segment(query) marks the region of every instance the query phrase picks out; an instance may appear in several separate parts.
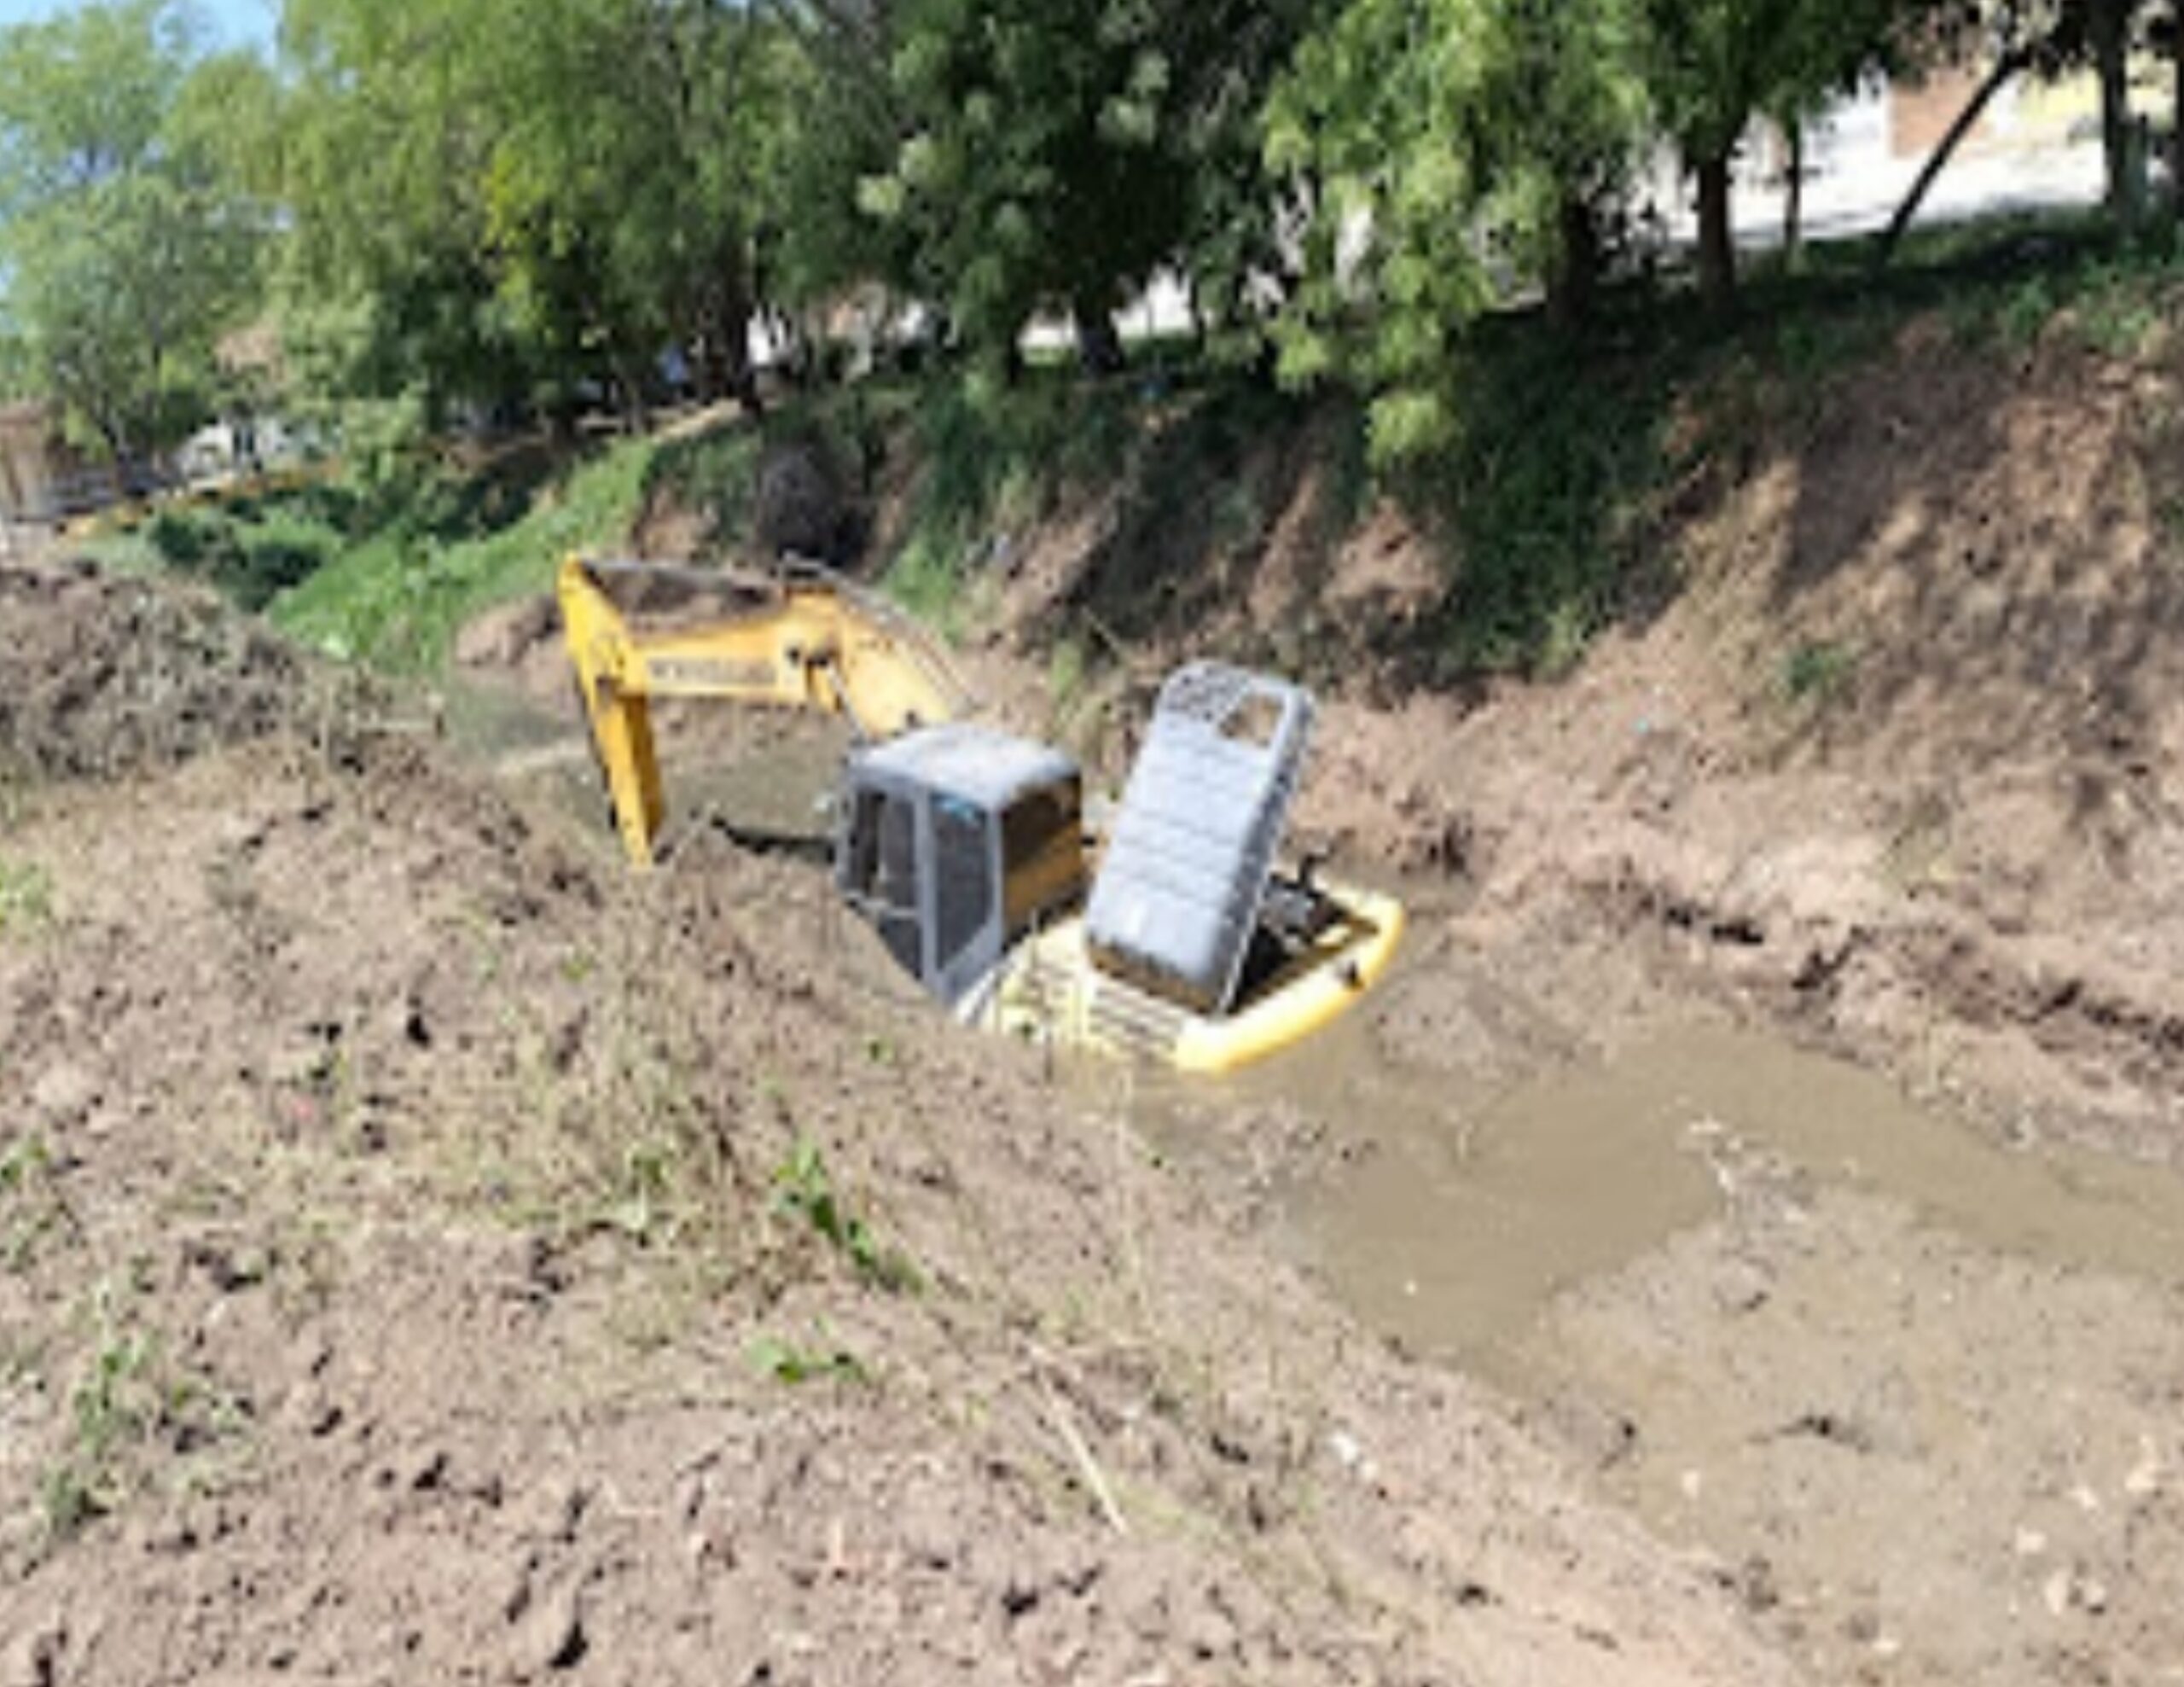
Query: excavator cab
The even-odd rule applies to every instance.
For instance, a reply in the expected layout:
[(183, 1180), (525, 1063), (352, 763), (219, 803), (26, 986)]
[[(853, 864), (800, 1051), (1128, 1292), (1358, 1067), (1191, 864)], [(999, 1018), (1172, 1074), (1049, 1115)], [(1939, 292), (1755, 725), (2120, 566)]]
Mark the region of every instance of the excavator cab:
[(957, 1009), (972, 1000), (1016, 941), (1083, 900), (1087, 879), (1080, 769), (1063, 753), (970, 723), (920, 728), (854, 752), (848, 763), (839, 809), (836, 863), (837, 885), (848, 905), (874, 927), (896, 962), (939, 999)]

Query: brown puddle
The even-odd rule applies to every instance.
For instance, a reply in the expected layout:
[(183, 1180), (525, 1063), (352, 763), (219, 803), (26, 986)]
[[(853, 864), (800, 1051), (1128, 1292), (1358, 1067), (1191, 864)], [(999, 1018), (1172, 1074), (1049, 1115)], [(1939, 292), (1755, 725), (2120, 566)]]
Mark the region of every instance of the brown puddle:
[[(827, 847), (832, 826), (828, 807), (848, 746), (847, 729), (830, 719), (773, 712), (695, 705), (663, 711), (656, 723), (668, 815), (662, 847), (671, 853), (680, 841), (711, 826), (749, 848), (811, 854)], [(506, 782), (537, 788), (564, 810), (606, 833), (605, 792), (587, 736), (577, 724), (574, 704), (560, 712), (512, 689), (457, 678), (444, 689), (446, 727), (456, 742)]]
[(1902, 1201), (1927, 1221), (1989, 1248), (2051, 1264), (2163, 1281), (2184, 1277), (2184, 1180), (2093, 1155), (2008, 1150), (1912, 1103), (1885, 1078), (1757, 1033), (1716, 1027), (1679, 1030), (1606, 1062), (1564, 1072), (1493, 1097), (1465, 1093), (1461, 1084), (1388, 1066), (1361, 1018), (1297, 1058), (1278, 1062), (1237, 1085), (1240, 1100), (1282, 1099), (1332, 1127), (1347, 1161), (1287, 1185), (1278, 1200), (1293, 1251), (1374, 1328), (1423, 1354), (1493, 1373), (1507, 1370), (1517, 1345), (1560, 1291), (1615, 1271), (1720, 1211), (1757, 1163)]

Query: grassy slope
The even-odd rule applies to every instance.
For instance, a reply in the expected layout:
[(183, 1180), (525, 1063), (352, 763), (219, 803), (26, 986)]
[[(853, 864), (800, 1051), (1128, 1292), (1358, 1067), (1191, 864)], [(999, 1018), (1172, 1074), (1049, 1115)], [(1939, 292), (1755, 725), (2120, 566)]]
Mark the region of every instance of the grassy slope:
[(656, 451), (650, 441), (621, 441), (570, 466), (523, 454), (468, 474), (433, 468), (396, 496), (370, 493), (339, 478), (263, 497), (163, 512), (135, 530), (92, 541), (92, 553), (113, 567), (171, 568), (204, 578), (302, 640), (329, 654), (404, 674), (430, 672), (444, 662), (457, 629), (492, 604), (549, 589), (558, 560), (572, 550), (620, 544), (636, 514)]
[(1922, 237), (1885, 276), (1871, 273), (1859, 244), (1815, 252), (1799, 274), (1756, 273), (1738, 320), (1724, 328), (1677, 297), (1626, 292), (1579, 338), (1522, 315), (1483, 323), (1451, 375), (1464, 427), (1435, 458), (1374, 471), (1362, 411), (1339, 396), (1301, 400), (1200, 369), (1171, 346), (1147, 348), (1127, 376), (1088, 384), (1065, 369), (1036, 369), (1016, 391), (977, 398), (945, 381), (921, 388), (883, 382), (792, 401), (754, 428), (739, 423), (689, 440), (619, 442), (570, 468), (522, 457), (466, 476), (436, 468), (395, 499), (334, 483), (219, 510), (173, 513), (100, 547), (112, 561), (177, 567), (207, 576), (317, 647), (404, 672), (436, 668), (463, 621), (497, 602), (545, 590), (558, 557), (573, 547), (621, 544), (648, 506), (686, 511), (723, 550), (755, 553), (759, 467), (770, 447), (792, 443), (813, 450), (867, 521), (874, 568), (905, 602), (946, 629), (967, 620), (966, 582), (1060, 515), (1105, 499), (1113, 512), (1107, 582), (1124, 608), (1124, 637), (1204, 611), (1205, 590), (1175, 590), (1176, 579), (1249, 573), (1306, 474), (1330, 487), (1316, 543), (1332, 547), (1380, 499), (1393, 500), (1439, 556), (1448, 586), (1435, 611), (1407, 628), (1406, 670), (1437, 685), (1487, 672), (1559, 673), (1574, 665), (1596, 632), (1677, 586), (1682, 501), (1693, 486), (1738, 474), (1759, 439), (1795, 440), (1834, 384), (1886, 358), (1908, 321), (1940, 320), (1967, 357), (2016, 356), (2060, 319), (2103, 351), (2129, 357), (2157, 337), (2184, 274), (2168, 244), (2124, 246), (2094, 224), (2048, 219)]

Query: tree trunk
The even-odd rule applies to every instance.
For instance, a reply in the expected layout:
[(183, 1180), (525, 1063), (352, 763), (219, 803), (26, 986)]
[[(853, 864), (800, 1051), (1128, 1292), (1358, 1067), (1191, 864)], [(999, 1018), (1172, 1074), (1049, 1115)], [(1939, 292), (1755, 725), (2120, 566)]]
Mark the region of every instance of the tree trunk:
[(700, 365), (708, 401), (732, 397), (755, 415), (762, 412), (763, 405), (750, 353), (749, 337), (752, 311), (741, 288), (729, 281), (718, 286), (705, 312), (703, 338)]
[(651, 414), (646, 384), (647, 372), (642, 357), (625, 356), (615, 360), (616, 382), (620, 390), (622, 425), (625, 433), (633, 437), (643, 437), (651, 432)]
[(2101, 125), (2107, 207), (2111, 212), (2128, 221), (2135, 219), (2139, 207), (2137, 183), (2133, 179), (2128, 71), (2129, 0), (2091, 0), (2090, 32), (2101, 96)]
[(106, 448), (109, 461), (109, 480), (117, 497), (125, 496), (130, 453), (129, 440), (119, 421), (112, 416), (102, 414), (93, 417), (93, 425)]
[(2184, 3), (2180, 3), (2173, 11), (2169, 44), (2173, 75), (2172, 124), (2169, 152), (2169, 197), (2172, 213), (2184, 218)]
[(2021, 44), (2010, 49), (2000, 59), (1940, 141), (1885, 231), (1875, 256), (1876, 267), (1884, 266), (1890, 261), (1931, 189), (1960, 144), (1978, 124), (1995, 96), (2030, 64), (2030, 49)]
[(1701, 296), (1710, 309), (1719, 311), (1730, 308), (1734, 303), (1737, 276), (1731, 215), (1732, 152), (1726, 148), (1716, 155), (1699, 159), (1695, 166), (1699, 199), (1699, 265)]
[(1087, 295), (1080, 295), (1072, 303), (1081, 365), (1086, 372), (1101, 375), (1115, 374), (1123, 369), (1125, 362), (1122, 341), (1110, 309)]
[(1582, 195), (1565, 195), (1558, 209), (1558, 244), (1548, 284), (1548, 311), (1551, 319), (1560, 327), (1575, 329), (1589, 319), (1597, 295), (1601, 259), (1599, 230), (1592, 206)]
[(1783, 125), (1786, 151), (1783, 243), (1785, 267), (1795, 269), (1801, 257), (1803, 236), (1803, 212), (1805, 172), (1805, 147), (1804, 125), (1794, 118)]

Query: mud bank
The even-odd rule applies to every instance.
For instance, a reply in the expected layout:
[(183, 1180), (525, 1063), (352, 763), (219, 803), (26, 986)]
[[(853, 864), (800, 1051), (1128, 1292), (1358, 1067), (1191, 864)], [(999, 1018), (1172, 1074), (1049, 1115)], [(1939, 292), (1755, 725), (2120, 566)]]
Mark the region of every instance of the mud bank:
[[(1126, 491), (1011, 538), (1009, 570), (976, 585), (975, 654), (989, 690), (1030, 723), (1077, 739), (1096, 765), (1119, 770), (1150, 691), (1174, 660), (1215, 650), (1310, 673), (1329, 703), (1301, 822), (1312, 842), (1405, 875), (1456, 881), (1483, 943), (1556, 904), (1594, 947), (1642, 944), (1684, 965), (1686, 982), (1979, 1112), (1996, 1136), (2058, 1138), (2175, 1162), (2184, 1141), (2184, 565), (2175, 522), (2183, 392), (2172, 355), (2103, 353), (2065, 324), (2015, 358), (1966, 346), (1941, 320), (1916, 320), (1881, 357), (1764, 405), (1736, 391), (1693, 396), (1670, 430), (1691, 448), (1687, 472), (1628, 521), (1651, 541), (1606, 630), (1562, 676), (1445, 682), (1429, 630), (1461, 594), (1467, 561), (1388, 502), (1330, 543), (1323, 475), (1281, 478), (1290, 497), (1247, 541), (1184, 553), (1120, 545), (1134, 510)], [(1075, 679), (1064, 699), (1048, 684), (1057, 650)]]
[[(1519, 1405), (1520, 1421), (1590, 1472), (1596, 1491), (1727, 1567), (1754, 1619), (1819, 1680), (1995, 1684), (2155, 1678), (2182, 1653), (2175, 1565), (2184, 1504), (2176, 1378), (2184, 1373), (2184, 1182), (2102, 1155), (2002, 1148), (1967, 1123), (1917, 1108), (1888, 1079), (1718, 1022), (1663, 1031), (1626, 1021), (1615, 1052), (1571, 1056), (1588, 1037), (1527, 988), (1520, 961), (1493, 955), (1409, 974), (1363, 1035), (1380, 1050), (1359, 1064), (1263, 1073), (1258, 1116), (1287, 1119), (1287, 1131), (1234, 1129), (1183, 1108), (1151, 1126), (1236, 1198), (1276, 1252), (1304, 1265), (1398, 1346), (1488, 1379)], [(1455, 1035), (1397, 1058), (1394, 1037), (1427, 1015)]]
[[(1577, 1472), (1594, 1498), (1682, 1544), (1776, 1649), (1815, 1680), (2019, 1684), (2129, 1678), (2177, 1656), (2172, 1541), (2184, 1526), (2173, 1379), (2184, 1273), (2184, 1183), (2040, 1126), (2053, 1097), (2019, 1093), (2007, 1116), (1966, 1108), (1965, 1091), (1844, 1065), (1795, 1043), (1841, 1045), (1770, 952), (1791, 925), (1766, 900), (1667, 903), (1671, 861), (1647, 889), (1616, 853), (1634, 838), (1562, 794), (1603, 853), (1592, 867), (1567, 835), (1508, 836), (1480, 822), (1494, 768), (1439, 785), (1454, 738), (1391, 771), (1391, 746), (1420, 728), (1420, 702), (1399, 717), (1338, 704), (1325, 721), (1304, 823), (1370, 870), (1403, 870), (1415, 931), (1395, 983), (1297, 1060), (1211, 1091), (1100, 1067), (1063, 1073), (1067, 1104), (1088, 1117), (1120, 1116), (1173, 1163), (1232, 1247), (1301, 1271), (1397, 1353), (1484, 1382), (1501, 1413)], [(674, 749), (687, 837), (718, 839), (825, 787), (828, 746), (781, 724), (688, 720)], [(1019, 724), (1039, 729), (1029, 687), (1011, 695)], [(1492, 708), (1455, 728), (1486, 733)]]
[[(975, 1680), (1765, 1682), (1792, 1674), (1717, 1574), (1594, 1499), (1474, 1384), (1391, 1354), (1132, 1132), (1000, 1045), (970, 1041), (872, 988), (815, 875), (700, 837), (664, 875), (630, 881), (602, 838), (407, 737), (362, 728), (341, 753), (255, 725), (128, 781), (15, 781), (0, 852), (12, 892), (0, 951), (0, 1623), (7, 1669), (23, 1680)], [(119, 676), (174, 657), (165, 645), (117, 656)], [(0, 695), (39, 678), (8, 667)]]

